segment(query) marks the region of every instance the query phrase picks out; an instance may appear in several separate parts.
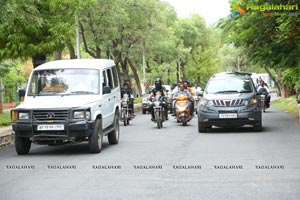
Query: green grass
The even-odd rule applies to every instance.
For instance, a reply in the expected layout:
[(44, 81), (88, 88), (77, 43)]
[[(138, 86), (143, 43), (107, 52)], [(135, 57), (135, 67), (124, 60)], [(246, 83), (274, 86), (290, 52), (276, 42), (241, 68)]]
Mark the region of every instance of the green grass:
[(299, 112), (298, 110), (298, 106), (296, 101), (296, 97), (294, 96), (292, 96), (288, 98), (280, 98), (272, 102), (272, 105), (277, 108), (284, 111), (288, 112), (295, 116), (297, 116)]
[(134, 104), (142, 103), (142, 97), (137, 97), (135, 98), (134, 99)]
[(7, 126), (11, 125), (10, 114), (10, 112), (5, 112), (2, 114), (0, 114), (0, 127), (3, 126)]

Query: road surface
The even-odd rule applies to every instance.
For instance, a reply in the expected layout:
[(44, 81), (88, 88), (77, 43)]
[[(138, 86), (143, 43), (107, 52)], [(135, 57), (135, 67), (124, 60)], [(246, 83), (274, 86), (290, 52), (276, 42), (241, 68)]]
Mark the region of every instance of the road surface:
[(0, 150), (0, 199), (6, 200), (21, 199), (31, 200), (40, 199), (54, 200), (59, 199), (69, 200), (80, 199), (161, 199), (167, 200), (182, 199), (205, 199), (218, 200), (237, 199), (241, 200), (264, 199), (280, 200), (284, 199), (295, 200), (300, 199), (300, 128), (298, 120), (286, 113), (270, 108), (263, 116), (263, 132), (254, 132), (249, 128), (227, 130), (223, 129), (212, 129), (207, 133), (199, 134), (197, 130), (197, 118), (195, 118), (185, 127), (177, 123), (172, 117), (165, 123), (163, 128), (159, 130), (154, 123), (150, 121), (150, 116), (139, 113), (129, 126), (125, 127), (121, 124), (121, 136), (119, 144), (111, 146), (105, 137), (104, 148), (100, 154), (89, 154), (87, 143), (52, 147), (46, 146), (33, 145), (29, 154), (25, 156), (18, 156), (12, 146)]

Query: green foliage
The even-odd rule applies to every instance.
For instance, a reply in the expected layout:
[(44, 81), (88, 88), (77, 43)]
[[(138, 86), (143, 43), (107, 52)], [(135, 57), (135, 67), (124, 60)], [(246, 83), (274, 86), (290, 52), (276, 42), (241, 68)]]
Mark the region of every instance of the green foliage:
[(300, 67), (296, 67), (294, 68), (290, 68), (286, 69), (283, 73), (283, 78), (282, 76), (283, 83), (289, 86), (295, 87), (294, 88), (296, 92), (297, 90), (300, 86)]
[[(287, 11), (255, 11), (247, 10), (246, 14), (236, 16), (232, 19), (223, 20), (219, 25), (223, 28), (225, 35), (224, 41), (232, 43), (237, 47), (245, 49), (245, 54), (251, 63), (253, 63), (268, 69), (274, 69), (278, 71), (285, 71), (300, 66), (299, 51), (300, 53), (300, 28), (300, 18), (291, 14)], [(232, 0), (235, 4), (245, 5), (249, 4), (260, 5), (271, 4), (262, 0)], [(285, 76), (285, 81), (278, 80), (278, 84), (288, 84), (292, 86), (298, 81), (293, 83), (287, 79), (297, 80), (297, 78), (294, 74), (287, 71), (287, 75), (296, 77), (289, 77)], [(296, 4), (300, 2), (296, 1), (293, 1), (277, 0), (272, 2), (272, 4)]]
[(4, 93), (5, 101), (3, 102), (10, 102), (14, 100), (19, 100), (15, 98), (18, 96), (17, 95), (17, 91), (18, 89), (21, 85), (22, 84), (27, 82), (27, 80), (24, 74), (22, 74), (22, 66), (17, 64), (18, 63), (6, 63), (7, 68), (6, 69), (7, 73), (5, 73), (2, 77), (2, 83), (4, 87)]
[(3, 126), (7, 126), (11, 124), (10, 116), (10, 112), (4, 112), (2, 115), (0, 112), (0, 127)]
[(27, 59), (27, 58), (37, 54), (51, 54), (56, 50), (62, 50), (75, 36), (75, 13), (79, 6), (81, 5), (79, 0), (48, 0), (44, 1), (38, 0), (32, 0), (24, 2), (23, 0), (7, 0), (4, 5), (5, 9), (4, 15), (5, 19), (0, 25), (0, 60), (11, 58), (16, 59), (20, 58)]

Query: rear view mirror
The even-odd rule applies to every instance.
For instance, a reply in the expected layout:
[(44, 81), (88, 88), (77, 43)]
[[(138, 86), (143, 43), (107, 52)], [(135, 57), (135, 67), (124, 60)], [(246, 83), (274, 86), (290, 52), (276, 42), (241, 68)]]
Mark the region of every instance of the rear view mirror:
[(111, 93), (111, 88), (108, 86), (104, 86), (103, 90), (103, 94), (107, 94)]

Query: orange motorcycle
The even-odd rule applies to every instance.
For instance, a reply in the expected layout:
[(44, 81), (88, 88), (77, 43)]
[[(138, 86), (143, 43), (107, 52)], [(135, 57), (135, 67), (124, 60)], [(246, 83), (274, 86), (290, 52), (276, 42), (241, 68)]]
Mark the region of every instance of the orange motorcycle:
[(176, 97), (176, 101), (175, 105), (176, 113), (177, 122), (180, 123), (182, 123), (183, 126), (186, 126), (188, 121), (189, 122), (192, 118), (191, 115), (190, 111), (191, 112), (189, 105), (189, 97), (184, 95), (180, 95)]

